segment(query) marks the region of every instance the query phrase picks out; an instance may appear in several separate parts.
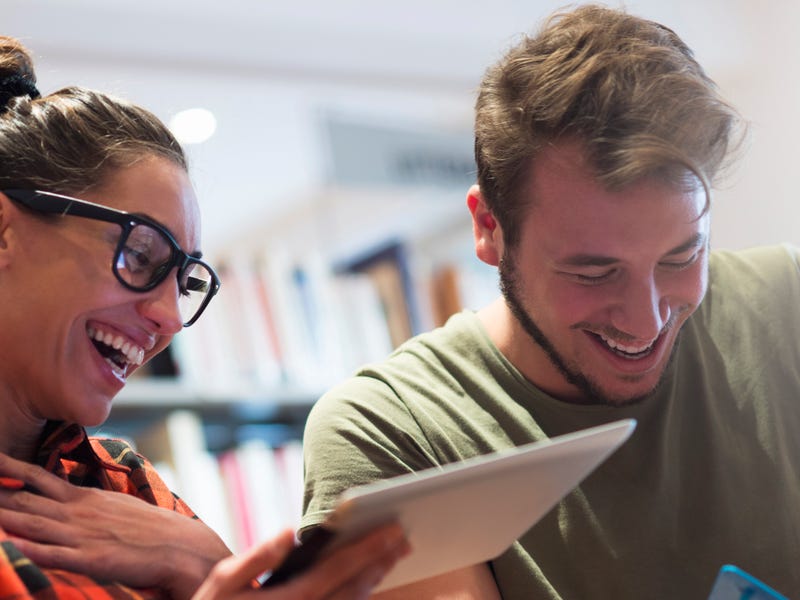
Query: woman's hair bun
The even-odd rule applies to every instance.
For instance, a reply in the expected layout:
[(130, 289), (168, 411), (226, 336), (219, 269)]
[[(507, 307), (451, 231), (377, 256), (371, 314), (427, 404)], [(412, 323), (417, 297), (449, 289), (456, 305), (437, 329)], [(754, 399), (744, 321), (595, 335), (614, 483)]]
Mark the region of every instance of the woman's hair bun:
[(4, 110), (11, 99), (20, 96), (28, 96), (32, 99), (40, 98), (40, 94), (34, 83), (28, 79), (20, 75), (11, 75), (4, 77), (0, 77), (0, 113)]
[(33, 99), (39, 98), (40, 94), (36, 86), (36, 79), (30, 54), (22, 44), (13, 38), (0, 36), (0, 112), (4, 111), (13, 98), (27, 96)]

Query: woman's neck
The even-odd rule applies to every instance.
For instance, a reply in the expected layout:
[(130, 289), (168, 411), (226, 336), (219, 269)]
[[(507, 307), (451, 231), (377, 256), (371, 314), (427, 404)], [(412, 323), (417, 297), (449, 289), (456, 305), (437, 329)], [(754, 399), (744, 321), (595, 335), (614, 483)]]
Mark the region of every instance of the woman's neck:
[(13, 402), (0, 402), (0, 452), (20, 460), (31, 462), (35, 459), (42, 432), (46, 423), (45, 419), (34, 417), (20, 409), (19, 404)]

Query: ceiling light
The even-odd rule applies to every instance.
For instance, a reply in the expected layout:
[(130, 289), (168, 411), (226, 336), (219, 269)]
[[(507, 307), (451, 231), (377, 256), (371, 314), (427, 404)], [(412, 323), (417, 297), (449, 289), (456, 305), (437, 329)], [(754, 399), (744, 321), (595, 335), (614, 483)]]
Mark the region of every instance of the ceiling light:
[(195, 108), (182, 111), (178, 113), (170, 120), (169, 127), (172, 132), (181, 144), (196, 144), (201, 143), (207, 140), (212, 136), (216, 129), (216, 120), (213, 114), (209, 110), (201, 108)]

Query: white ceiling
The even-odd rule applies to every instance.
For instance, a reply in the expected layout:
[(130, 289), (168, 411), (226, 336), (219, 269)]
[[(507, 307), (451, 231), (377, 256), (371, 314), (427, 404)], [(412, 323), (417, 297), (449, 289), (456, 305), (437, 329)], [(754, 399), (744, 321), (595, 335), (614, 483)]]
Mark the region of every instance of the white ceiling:
[[(529, 31), (560, 2), (549, 0), (461, 0), (300, 0), (296, 1), (248, 0), (205, 1), (193, 0), (1, 0), (4, 34), (20, 38), (35, 53), (41, 90), (46, 93), (64, 85), (81, 84), (117, 93), (145, 106), (166, 120), (181, 109), (202, 106), (215, 112), (219, 131), (210, 141), (189, 148), (193, 176), (201, 198), (206, 249), (214, 250), (255, 223), (263, 223), (324, 189), (328, 159), (318, 131), (321, 115), (341, 114), (367, 122), (464, 131), (470, 129), (473, 92), (483, 72), (521, 32)], [(746, 0), (630, 0), (627, 9), (672, 26), (695, 50), (700, 60), (755, 125), (748, 160), (727, 194), (747, 207), (756, 193), (786, 202), (794, 188), (784, 175), (795, 162), (794, 142), (799, 136), (793, 113), (800, 99), (796, 85), (800, 45), (795, 40), (800, 11), (790, 0), (756, 3)], [(767, 222), (738, 231), (733, 207), (719, 217), (728, 232), (717, 236), (730, 245), (741, 245), (787, 234)], [(764, 194), (766, 179), (772, 187)]]

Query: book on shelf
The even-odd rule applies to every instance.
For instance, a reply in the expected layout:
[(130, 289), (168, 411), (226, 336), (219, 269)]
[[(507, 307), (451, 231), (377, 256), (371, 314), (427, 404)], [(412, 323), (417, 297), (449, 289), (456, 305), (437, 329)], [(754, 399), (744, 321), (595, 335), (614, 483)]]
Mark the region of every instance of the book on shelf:
[(222, 452), (218, 458), (223, 480), (227, 488), (230, 503), (229, 512), (233, 515), (234, 546), (239, 551), (243, 551), (264, 540), (271, 538), (284, 529), (296, 530), (299, 525), (302, 502), (302, 450), (299, 442), (290, 442), (276, 448), (271, 447), (265, 440), (256, 438), (243, 441), (234, 448)]
[(433, 326), (442, 326), (449, 317), (465, 309), (478, 310), (490, 304), (500, 295), (499, 278), (497, 269), (483, 263), (473, 256), (438, 260), (429, 270), (427, 277), (427, 291), (430, 303)]
[(205, 391), (225, 389), (232, 378), (236, 378), (237, 368), (232, 357), (230, 337), (225, 327), (227, 308), (224, 298), (221, 292), (208, 306), (201, 319), (189, 328), (185, 328), (174, 337), (170, 346), (176, 366), (176, 378), (188, 388)]
[(277, 244), (231, 254), (221, 261), (222, 289), (202, 319), (175, 338), (171, 351), (180, 378), (203, 391), (214, 390), (217, 396), (234, 390), (277, 393), (286, 388), (324, 390), (349, 375), (362, 364), (380, 360), (413, 335), (444, 323), (447, 317), (464, 308), (480, 309), (499, 294), (496, 269), (480, 262), (474, 255), (464, 253), (470, 247), (462, 234), (450, 234), (430, 237), (424, 244), (392, 240), (373, 248), (361, 248), (355, 256), (335, 261), (312, 248), (299, 250)]
[(136, 437), (135, 444), (138, 451), (149, 459), (174, 492), (183, 499), (202, 520), (218, 534), (230, 546), (233, 542), (233, 529), (230, 519), (229, 502), (216, 459), (207, 449), (202, 418), (192, 410), (176, 410), (170, 412)]
[[(382, 359), (394, 348), (385, 311), (386, 302), (404, 302), (389, 286), (399, 285), (391, 272), (379, 274), (384, 265), (376, 265), (373, 272), (336, 272), (321, 255), (311, 253), (293, 257), (287, 250), (262, 251), (251, 261), (230, 258), (219, 268), (224, 286), (202, 319), (175, 338), (173, 352), (179, 377), (194, 384), (198, 389), (223, 391), (250, 387), (255, 390), (279, 390), (283, 386), (322, 390), (348, 375), (362, 363)], [(402, 336), (408, 336), (407, 324)]]
[(430, 290), (432, 314), (435, 326), (442, 326), (449, 317), (458, 312), (464, 307), (462, 294), (459, 288), (459, 271), (455, 264), (446, 264), (435, 269), (430, 278)]
[(257, 542), (252, 511), (248, 498), (249, 491), (246, 480), (246, 475), (241, 465), (235, 449), (230, 449), (222, 452), (218, 455), (218, 462), (222, 480), (226, 490), (229, 501), (230, 518), (232, 530), (230, 548), (238, 552), (251, 547)]
[(482, 262), (475, 257), (471, 256), (469, 260), (463, 260), (453, 263), (455, 270), (455, 282), (462, 309), (478, 310), (488, 305), (500, 296), (499, 274), (496, 268)]
[(302, 442), (298, 439), (287, 441), (273, 449), (276, 466), (286, 498), (285, 504), (284, 523), (293, 526), (297, 531), (302, 515), (304, 488), (304, 468)]
[(221, 277), (225, 282), (225, 297), (224, 310), (227, 321), (225, 325), (228, 331), (231, 354), (235, 355), (237, 376), (262, 387), (273, 387), (279, 385), (282, 380), (281, 363), (277, 348), (271, 335), (274, 325), (271, 321), (272, 315), (263, 302), (262, 282), (253, 260), (244, 256), (236, 256), (222, 265)]
[(138, 451), (148, 458), (170, 488), (189, 505), (199, 518), (216, 531), (233, 551), (242, 551), (288, 528), (295, 530), (299, 524), (303, 490), (302, 445), (298, 439), (283, 440), (275, 448), (264, 438), (250, 437), (213, 455), (208, 449), (201, 415), (192, 410), (174, 410), (135, 437), (134, 443)]
[(279, 317), (277, 310), (276, 301), (269, 289), (267, 274), (263, 265), (264, 259), (258, 255), (254, 260), (249, 274), (252, 286), (251, 290), (254, 295), (255, 306), (260, 314), (260, 318), (252, 329), (253, 335), (261, 338), (267, 346), (265, 353), (274, 362), (278, 379), (285, 381), (287, 378), (285, 366), (286, 360), (285, 352), (280, 337), (278, 321)]
[(346, 368), (346, 357), (342, 356), (336, 321), (339, 317), (330, 282), (331, 274), (322, 260), (314, 256), (292, 257), (285, 249), (275, 249), (261, 254), (259, 273), (263, 294), (272, 310), (272, 323), (284, 375), (284, 380), (288, 382), (303, 382), (307, 385), (323, 387), (341, 377)]
[(242, 479), (242, 484), (239, 489), (243, 492), (243, 496), (236, 498), (234, 503), (248, 518), (251, 528), (248, 544), (252, 544), (275, 536), (283, 529), (290, 525), (287, 518), (286, 493), (276, 465), (273, 450), (263, 439), (254, 439), (245, 441), (232, 450), (233, 455), (231, 459), (237, 463)]
[(402, 242), (391, 242), (386, 245), (357, 258), (340, 267), (340, 271), (348, 273), (361, 273), (367, 275), (374, 285), (381, 303), (393, 347), (397, 347), (420, 330), (417, 314), (415, 297), (412, 290), (412, 285), (407, 262), (406, 250)]
[(343, 355), (348, 357), (348, 372), (365, 363), (379, 360), (389, 354), (394, 348), (380, 295), (371, 277), (363, 273), (340, 273), (333, 280), (335, 302), (340, 306), (339, 317), (335, 322), (342, 332), (340, 337)]

